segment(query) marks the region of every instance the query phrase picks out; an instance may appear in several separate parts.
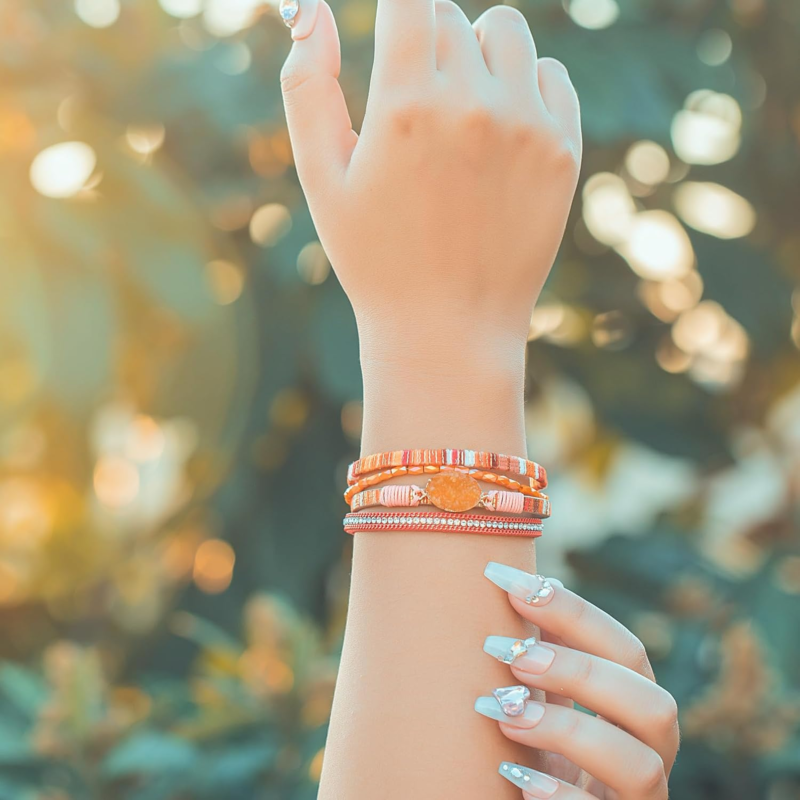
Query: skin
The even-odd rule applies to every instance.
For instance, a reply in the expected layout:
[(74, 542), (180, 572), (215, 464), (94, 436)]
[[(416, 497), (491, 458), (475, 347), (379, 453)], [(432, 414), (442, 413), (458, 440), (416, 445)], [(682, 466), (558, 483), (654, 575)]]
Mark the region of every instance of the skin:
[[(418, 447), (456, 447), (524, 454), (523, 385), (526, 338), (531, 312), (554, 260), (577, 183), (581, 156), (579, 104), (565, 67), (552, 59), (539, 58), (526, 20), (511, 7), (492, 7), (472, 25), (456, 5), (446, 0), (378, 0), (376, 56), (365, 120), (359, 135), (353, 131), (338, 79), (341, 53), (333, 14), (324, 0), (303, 0), (293, 31), (295, 42), (280, 77), (297, 169), (320, 239), (352, 304), (359, 330), (364, 389), (363, 453)], [(642, 738), (651, 728), (627, 699), (633, 685), (641, 698), (658, 691), (640, 644), (609, 617), (602, 637), (592, 625), (603, 612), (574, 610), (583, 601), (560, 587), (546, 608), (521, 607), (482, 575), (487, 562), (496, 561), (535, 573), (534, 541), (521, 537), (385, 532), (355, 536), (349, 615), (319, 794), (320, 800), (519, 798), (521, 791), (496, 774), (503, 759), (554, 772), (561, 781), (555, 797), (666, 798), (666, 776), (677, 745)], [(472, 708), (476, 698), (515, 681), (531, 684), (539, 697), (558, 688), (540, 723), (527, 729), (487, 720)], [(481, 650), (486, 635), (530, 636), (540, 624), (560, 648), (547, 675), (516, 674)], [(581, 737), (566, 736), (573, 724), (571, 697), (600, 703), (609, 722), (581, 721)], [(610, 759), (610, 741), (622, 737), (631, 750), (628, 763)], [(586, 685), (586, 657), (604, 658), (605, 669), (590, 671), (599, 688)], [(594, 784), (582, 770), (597, 772)]]

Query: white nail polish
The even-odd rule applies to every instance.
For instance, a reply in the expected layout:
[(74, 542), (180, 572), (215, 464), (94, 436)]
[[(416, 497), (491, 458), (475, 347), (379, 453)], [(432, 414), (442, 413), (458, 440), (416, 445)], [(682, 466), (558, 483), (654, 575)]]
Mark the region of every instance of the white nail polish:
[(538, 574), (534, 575), (512, 567), (495, 562), (489, 562), (483, 575), (499, 587), (529, 604), (534, 605), (543, 605), (551, 599), (554, 591), (553, 585), (547, 578)]
[(533, 797), (545, 800), (555, 794), (559, 786), (558, 781), (543, 773), (509, 762), (502, 762), (498, 770), (499, 774)]

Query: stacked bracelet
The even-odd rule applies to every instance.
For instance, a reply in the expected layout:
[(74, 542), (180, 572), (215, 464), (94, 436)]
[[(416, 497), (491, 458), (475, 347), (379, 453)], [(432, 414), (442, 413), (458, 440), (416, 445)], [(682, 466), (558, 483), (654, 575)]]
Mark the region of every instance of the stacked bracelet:
[(531, 478), (531, 487), (537, 489), (544, 489), (547, 485), (547, 477), (545, 469), (535, 462), (529, 461), (523, 458), (494, 453), (467, 450), (445, 449), (422, 449), (420, 450), (401, 450), (367, 456), (350, 465), (347, 476), (348, 484), (352, 485), (363, 475), (396, 467), (437, 466), (454, 466), (471, 467), (503, 473), (504, 472)]
[[(527, 497), (517, 492), (491, 490), (483, 493), (478, 486), (478, 493), (471, 493), (462, 504), (456, 501), (457, 507), (453, 507), (454, 501), (452, 489), (447, 498), (442, 498), (436, 491), (435, 484), (430, 495), (429, 487), (437, 478), (432, 478), (427, 487), (391, 484), (377, 489), (367, 490), (353, 496), (350, 505), (352, 511), (375, 506), (393, 507), (417, 507), (421, 505), (433, 505), (444, 510), (453, 511), (465, 511), (475, 508), (482, 508), (492, 511), (545, 518), (550, 516), (550, 502), (548, 498)], [(444, 508), (449, 501), (449, 506)]]
[(491, 534), (495, 535), (524, 536), (534, 538), (542, 535), (542, 526), (540, 522), (523, 521), (512, 518), (483, 515), (470, 515), (439, 512), (372, 512), (346, 515), (343, 522), (345, 531), (351, 534), (372, 531), (418, 531)]

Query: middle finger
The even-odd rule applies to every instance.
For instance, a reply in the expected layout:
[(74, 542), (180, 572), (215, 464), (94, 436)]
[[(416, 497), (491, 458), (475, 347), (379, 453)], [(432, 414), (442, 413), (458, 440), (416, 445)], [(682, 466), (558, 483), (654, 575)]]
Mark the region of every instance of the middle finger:
[[(677, 752), (679, 742), (676, 703), (666, 690), (641, 675), (614, 662), (566, 647), (536, 641), (510, 664), (511, 670), (520, 683), (569, 698), (625, 729), (657, 752), (666, 763), (671, 763)], [(488, 636), (484, 644), (484, 651), (502, 660), (518, 640), (508, 637)]]

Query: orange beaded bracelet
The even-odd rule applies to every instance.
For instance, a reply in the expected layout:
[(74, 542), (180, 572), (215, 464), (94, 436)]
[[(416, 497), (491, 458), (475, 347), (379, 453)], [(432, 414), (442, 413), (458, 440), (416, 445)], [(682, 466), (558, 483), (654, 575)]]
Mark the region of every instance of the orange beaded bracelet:
[(360, 476), (370, 473), (396, 467), (445, 466), (458, 466), (501, 472), (506, 472), (531, 478), (531, 486), (536, 489), (544, 489), (547, 485), (547, 473), (541, 465), (523, 458), (495, 453), (470, 450), (448, 449), (418, 449), (416, 450), (399, 450), (367, 456), (351, 464), (348, 469), (347, 479), (349, 485), (355, 484)]

